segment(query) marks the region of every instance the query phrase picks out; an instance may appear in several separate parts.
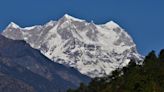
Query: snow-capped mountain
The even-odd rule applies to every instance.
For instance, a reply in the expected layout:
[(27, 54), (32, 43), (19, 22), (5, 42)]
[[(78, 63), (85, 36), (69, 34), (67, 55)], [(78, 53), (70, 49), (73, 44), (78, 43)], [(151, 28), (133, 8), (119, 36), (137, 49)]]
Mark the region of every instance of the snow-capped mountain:
[[(27, 86), (27, 89), (34, 88), (35, 92), (66, 92), (67, 89), (72, 88), (72, 89), (77, 88), (80, 84), (81, 83), (88, 84), (86, 83), (90, 82), (90, 78), (87, 76), (80, 73), (80, 72), (73, 68), (67, 67), (61, 64), (53, 62), (42, 54), (41, 54), (39, 50), (34, 49), (28, 44), (24, 41), (17, 41), (9, 39), (1, 35), (0, 36), (0, 83), (4, 85), (0, 85), (0, 92), (32, 92), (30, 91), (16, 91), (22, 88)], [(8, 86), (6, 88), (11, 89), (10, 90), (14, 89), (16, 90), (10, 91), (4, 91), (4, 87), (4, 86)], [(4, 77), (8, 77), (12, 79), (8, 79), (2, 77), (2, 75), (7, 75)], [(17, 82), (12, 81), (12, 80), (13, 79), (15, 79), (19, 81)], [(9, 81), (13, 83), (10, 83), (11, 85), (5, 83)], [(16, 84), (19, 82), (24, 82), (20, 84)], [(1, 81), (4, 79), (6, 81)], [(14, 87), (19, 86), (18, 88)]]
[(33, 48), (38, 49), (46, 56), (52, 60), (58, 63), (73, 67), (77, 69), (83, 74), (87, 75), (91, 77), (99, 77), (110, 74), (111, 72), (117, 68), (120, 68), (127, 65), (131, 59), (133, 59), (138, 60), (136, 61), (142, 60), (141, 55), (137, 53), (136, 45), (128, 34), (128, 33), (123, 30), (119, 25), (112, 21), (109, 22), (105, 24), (101, 24), (97, 25), (92, 22), (88, 22), (84, 20), (78, 19), (66, 14), (62, 18), (57, 21), (51, 21), (44, 25), (38, 25), (31, 27), (22, 28), (12, 22), (8, 26), (2, 33), (5, 37), (16, 40), (24, 40), (32, 46)]

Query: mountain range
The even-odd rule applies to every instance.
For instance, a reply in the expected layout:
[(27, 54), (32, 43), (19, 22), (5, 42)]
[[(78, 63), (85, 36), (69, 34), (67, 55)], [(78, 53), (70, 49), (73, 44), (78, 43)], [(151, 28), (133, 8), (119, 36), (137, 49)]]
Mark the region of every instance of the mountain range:
[(49, 59), (42, 54), (41, 54), (39, 50), (31, 48), (31, 46), (24, 41), (12, 40), (0, 35), (0, 92), (64, 92), (69, 88), (77, 88), (81, 82), (85, 83), (87, 84), (90, 80), (91, 79), (87, 76), (83, 75), (73, 68), (64, 66), (64, 65), (57, 63), (54, 62)]
[[(43, 25), (36, 25), (31, 27), (27, 27), (23, 28), (12, 22), (10, 23), (2, 33), (2, 35), (10, 39), (17, 40), (23, 40), (27, 43), (33, 48), (39, 50), (38, 53), (40, 52), (49, 59), (56, 63), (61, 64), (67, 67), (72, 67), (76, 69), (82, 74), (86, 75), (92, 78), (96, 77), (100, 77), (108, 75), (114, 70), (118, 68), (121, 68), (127, 65), (132, 59), (136, 61), (135, 62), (139, 64), (143, 59), (142, 57), (137, 51), (136, 45), (130, 35), (122, 28), (116, 23), (113, 21), (108, 22), (104, 24), (96, 24), (92, 22), (88, 22), (84, 20), (73, 17), (67, 14), (66, 13), (63, 17), (56, 21), (51, 21)], [(38, 73), (40, 70), (39, 74), (46, 78), (51, 79), (53, 79), (53, 76), (45, 74), (44, 75), (44, 70), (48, 69), (47, 68), (39, 69), (36, 68), (40, 66), (32, 66), (25, 62), (22, 63), (21, 60), (15, 60), (14, 62), (18, 63), (25, 67), (27, 67), (27, 69), (30, 65), (33, 72)], [(43, 63), (48, 63), (45, 61), (39, 61), (42, 62), (45, 67), (48, 67)], [(32, 65), (33, 59), (29, 59), (29, 61)], [(27, 53), (22, 51), (22, 54)], [(67, 80), (71, 77), (66, 77)], [(19, 51), (20, 51), (18, 47), (17, 49)], [(51, 65), (47, 64), (49, 65), (48, 66), (53, 66)], [(50, 72), (45, 72), (48, 73)]]

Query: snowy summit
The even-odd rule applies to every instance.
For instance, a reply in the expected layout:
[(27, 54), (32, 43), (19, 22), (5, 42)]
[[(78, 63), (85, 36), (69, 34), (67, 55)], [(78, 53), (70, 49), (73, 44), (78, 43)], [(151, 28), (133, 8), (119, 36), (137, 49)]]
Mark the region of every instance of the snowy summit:
[[(132, 59), (137, 61), (142, 60), (141, 55), (137, 53), (136, 45), (130, 35), (126, 32), (116, 23), (112, 21), (109, 22), (105, 24), (98, 25), (91, 22), (91, 23), (85, 21), (77, 18), (75, 18), (67, 14), (65, 14), (62, 18), (57, 21), (51, 21), (48, 23), (44, 25), (35, 26), (34, 28), (20, 28), (17, 26), (8, 26), (4, 31), (2, 34), (6, 37), (11, 39), (18, 40), (24, 40), (28, 43), (34, 48), (39, 50), (47, 57), (55, 62), (66, 65), (67, 66), (76, 68), (79, 71), (83, 74), (87, 75), (94, 78), (95, 77), (99, 77), (104, 76), (109, 74), (114, 70), (118, 68), (122, 68), (122, 67), (127, 65), (130, 61)], [(10, 31), (12, 30), (18, 30), (16, 31)]]

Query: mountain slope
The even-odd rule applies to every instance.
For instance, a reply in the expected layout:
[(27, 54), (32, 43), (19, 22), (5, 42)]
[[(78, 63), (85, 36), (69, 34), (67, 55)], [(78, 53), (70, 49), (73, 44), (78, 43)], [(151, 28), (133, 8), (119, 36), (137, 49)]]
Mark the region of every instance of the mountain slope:
[(93, 23), (94, 22), (89, 23), (84, 20), (78, 19), (73, 17), (66, 14), (66, 15), (57, 21), (50, 21), (50, 22), (46, 24), (41, 26), (41, 25), (31, 27), (23, 28), (20, 27), (14, 23), (11, 23), (2, 33), (5, 37), (16, 40), (24, 40), (28, 43), (34, 48), (39, 49), (42, 53), (43, 54), (55, 62), (76, 68), (78, 70), (83, 74), (87, 75), (91, 77), (99, 77), (110, 74), (111, 72), (112, 71), (119, 67), (120, 68), (127, 65), (130, 60), (131, 59), (135, 59), (137, 61), (142, 60), (141, 55), (139, 55), (137, 51), (136, 46), (132, 39), (119, 25), (112, 21), (109, 22), (105, 24), (97, 25)]
[(76, 70), (72, 68), (66, 67), (60, 64), (53, 62), (40, 53), (39, 51), (31, 48), (26, 42), (22, 41), (16, 41), (8, 39), (0, 35), (0, 66), (1, 64), (0, 71), (2, 72), (17, 79), (21, 80), (31, 85), (36, 89), (37, 89), (37, 92), (57, 92), (59, 91), (64, 92), (69, 88), (75, 88), (79, 86), (79, 83), (83, 82), (84, 83), (88, 83), (90, 80), (91, 79), (86, 76), (81, 74)]
[(0, 92), (37, 92), (33, 89), (34, 88), (29, 85), (21, 81), (8, 76), (9, 75), (6, 75), (2, 73), (0, 73)]
[(130, 62), (128, 66), (127, 66), (122, 69), (118, 69), (112, 72), (112, 75), (106, 76), (108, 77), (97, 78), (93, 79), (88, 85), (81, 84), (81, 86), (76, 90), (69, 90), (66, 92), (164, 92), (164, 48), (157, 57), (155, 51), (150, 52), (145, 58), (142, 65), (137, 65), (133, 62)]

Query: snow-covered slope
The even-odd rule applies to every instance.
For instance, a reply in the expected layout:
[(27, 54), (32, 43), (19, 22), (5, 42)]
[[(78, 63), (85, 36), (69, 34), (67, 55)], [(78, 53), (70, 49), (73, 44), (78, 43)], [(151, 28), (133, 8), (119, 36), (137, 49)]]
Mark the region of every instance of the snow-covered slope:
[(132, 39), (119, 25), (112, 21), (109, 22), (105, 24), (97, 25), (93, 23), (94, 22), (89, 23), (84, 20), (78, 19), (73, 17), (66, 14), (62, 18), (57, 21), (51, 21), (44, 25), (40, 25), (31, 27), (23, 28), (20, 27), (14, 23), (9, 24), (9, 25), (2, 33), (5, 37), (16, 40), (24, 40), (28, 43), (34, 48), (38, 49), (46, 56), (52, 60), (61, 64), (76, 68), (77, 69), (83, 74), (87, 75), (91, 77), (99, 77), (110, 74), (111, 72), (117, 68), (120, 68), (127, 65), (131, 58), (132, 59), (139, 61), (137, 60), (142, 60), (141, 56), (139, 55), (137, 51), (136, 46)]

